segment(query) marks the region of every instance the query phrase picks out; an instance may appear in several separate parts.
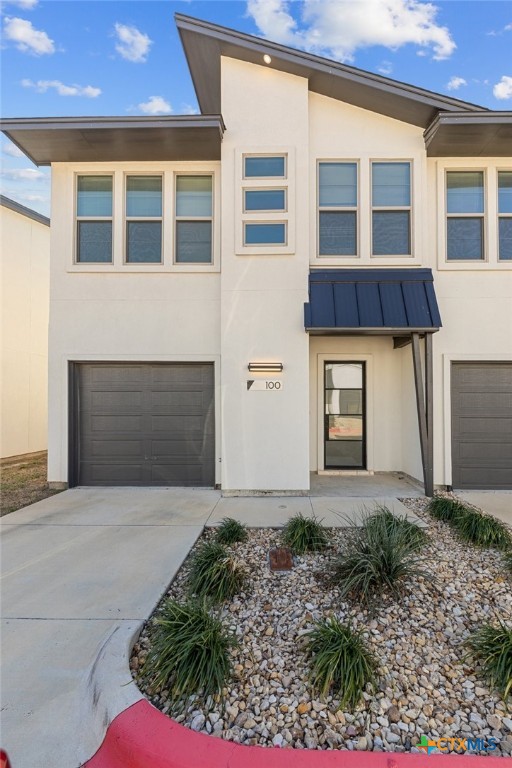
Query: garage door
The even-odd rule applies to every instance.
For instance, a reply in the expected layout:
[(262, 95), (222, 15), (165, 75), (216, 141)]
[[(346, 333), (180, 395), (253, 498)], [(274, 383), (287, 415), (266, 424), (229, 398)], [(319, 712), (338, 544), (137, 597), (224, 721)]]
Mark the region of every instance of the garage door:
[(74, 459), (75, 469), (74, 484), (89, 485), (198, 486), (213, 486), (215, 481), (214, 416), (214, 377), (213, 364), (76, 364), (74, 380)]
[(452, 446), (453, 484), (454, 488), (493, 489), (512, 489), (512, 363), (452, 363)]

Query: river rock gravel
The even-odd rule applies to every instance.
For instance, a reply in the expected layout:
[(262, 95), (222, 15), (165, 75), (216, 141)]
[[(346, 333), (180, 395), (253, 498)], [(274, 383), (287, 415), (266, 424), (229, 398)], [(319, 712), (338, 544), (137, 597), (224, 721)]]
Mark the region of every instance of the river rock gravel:
[[(347, 535), (343, 529), (329, 529), (330, 550), (297, 557), (292, 572), (272, 573), (268, 566), (268, 550), (280, 543), (279, 529), (252, 529), (246, 542), (233, 545), (233, 552), (247, 565), (249, 587), (221, 609), (224, 623), (234, 631), (241, 646), (233, 653), (233, 677), (221, 705), (211, 703), (207, 709), (194, 701), (175, 719), (194, 730), (242, 744), (303, 749), (338, 749), (404, 752), (419, 752), (417, 745), (423, 734), (432, 739), (443, 738), (497, 739), (498, 747), (492, 752), (481, 750), (480, 754), (512, 756), (512, 712), (464, 657), (463, 640), (484, 621), (498, 619), (512, 621), (512, 582), (497, 551), (480, 549), (460, 543), (446, 524), (434, 521), (426, 512), (427, 500), (423, 498), (400, 499), (410, 509), (427, 522), (430, 541), (425, 548), (427, 567), (435, 577), (435, 582), (420, 578), (407, 584), (399, 601), (386, 596), (372, 612), (340, 599), (339, 592), (328, 580), (333, 560)], [(308, 660), (304, 651), (304, 637), (315, 620), (334, 614), (362, 630), (380, 663), (378, 689), (366, 692), (356, 711), (341, 711), (335, 698), (316, 698), (308, 681)], [(141, 670), (149, 648), (151, 618), (135, 644), (130, 664), (136, 682), (152, 703), (166, 713), (170, 710), (169, 692), (150, 688)], [(188, 566), (186, 561), (166, 595), (184, 600)], [(203, 538), (212, 537), (212, 531), (205, 531)]]

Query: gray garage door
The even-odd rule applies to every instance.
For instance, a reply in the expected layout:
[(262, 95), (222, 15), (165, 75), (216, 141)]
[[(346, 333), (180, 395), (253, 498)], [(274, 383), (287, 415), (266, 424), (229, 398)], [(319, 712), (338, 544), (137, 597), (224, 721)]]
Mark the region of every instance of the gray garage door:
[(76, 364), (74, 386), (75, 431), (75, 482), (82, 485), (213, 486), (215, 481), (214, 418), (214, 377), (213, 364), (123, 364)]
[(512, 363), (464, 363), (452, 363), (452, 443), (453, 487), (464, 489), (512, 489)]

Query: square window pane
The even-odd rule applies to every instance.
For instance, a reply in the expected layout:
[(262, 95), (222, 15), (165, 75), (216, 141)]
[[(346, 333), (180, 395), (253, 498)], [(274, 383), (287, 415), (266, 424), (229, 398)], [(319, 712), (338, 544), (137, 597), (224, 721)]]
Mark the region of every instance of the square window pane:
[(195, 221), (178, 221), (176, 224), (176, 263), (212, 263), (212, 227), (211, 222)]
[(328, 440), (361, 440), (363, 433), (363, 417), (360, 415), (353, 416), (341, 415), (328, 415)]
[(342, 206), (357, 207), (357, 163), (328, 163), (326, 162), (319, 165), (319, 203), (320, 207)]
[(176, 180), (176, 215), (182, 217), (208, 217), (212, 216), (212, 176), (203, 175), (201, 176), (178, 176)]
[(450, 217), (447, 221), (447, 258), (450, 260), (483, 260), (483, 219), (479, 218), (464, 218)]
[(362, 390), (357, 389), (349, 390), (340, 390), (334, 389), (325, 391), (325, 402), (326, 414), (362, 414)]
[(161, 263), (162, 241), (162, 226), (161, 222), (128, 221), (127, 224), (127, 248), (126, 261), (129, 263)]
[(363, 467), (363, 443), (359, 440), (336, 440), (334, 441), (326, 441), (325, 446), (325, 466), (334, 468), (337, 467)]
[(372, 164), (372, 206), (384, 207), (410, 206), (411, 202), (410, 181), (410, 162), (377, 162)]
[(286, 243), (285, 223), (273, 223), (271, 224), (245, 224), (245, 245), (282, 245)]
[(512, 213), (512, 172), (498, 172), (498, 207), (499, 213)]
[(112, 176), (78, 176), (77, 183), (77, 215), (90, 217), (101, 216), (109, 217), (112, 216)]
[(326, 389), (360, 389), (363, 385), (363, 363), (327, 363), (325, 366), (325, 385)]
[(126, 183), (127, 187), (126, 192), (126, 215), (130, 217), (162, 217), (162, 178), (159, 176), (128, 176)]
[(374, 211), (372, 217), (373, 247), (372, 255), (410, 255), (411, 251), (410, 232), (410, 215), (409, 211)]
[(357, 221), (357, 216), (356, 212), (327, 212), (321, 211), (319, 215), (319, 256), (357, 255), (356, 231)]
[(112, 221), (80, 221), (78, 224), (78, 244), (77, 261), (80, 263), (112, 263)]
[(499, 260), (512, 260), (512, 218), (501, 218), (499, 221)]
[(479, 171), (447, 172), (447, 213), (484, 213), (484, 189), (483, 172)]
[(244, 177), (248, 178), (285, 177), (285, 156), (258, 156), (254, 157), (244, 157)]
[(245, 211), (270, 211), (274, 210), (281, 211), (285, 210), (285, 189), (277, 189), (273, 190), (245, 190)]

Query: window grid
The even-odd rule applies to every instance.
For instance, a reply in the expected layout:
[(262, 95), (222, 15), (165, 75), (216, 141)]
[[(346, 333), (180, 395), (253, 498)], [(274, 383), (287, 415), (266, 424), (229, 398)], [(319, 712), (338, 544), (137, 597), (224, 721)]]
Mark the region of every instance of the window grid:
[[(371, 254), (372, 258), (387, 258), (395, 256), (406, 257), (413, 255), (412, 220), (412, 192), (413, 188), (412, 169), (412, 162), (409, 160), (398, 159), (388, 160), (389, 159), (380, 160), (372, 160), (370, 164), (370, 183), (371, 205), (371, 221), (370, 225), (371, 237)], [(374, 202), (374, 170), (377, 165), (399, 165), (408, 165), (409, 191), (409, 201), (408, 205), (376, 205)], [(374, 214), (384, 213), (396, 213), (408, 213), (408, 246), (407, 251), (393, 253), (375, 253)]]
[[(500, 193), (502, 186), (506, 189), (510, 189), (510, 195), (512, 200), (512, 171), (497, 171), (498, 182), (498, 260), (502, 262), (507, 262), (512, 260), (512, 204), (510, 210), (506, 210), (508, 205), (503, 206)], [(502, 223), (509, 226), (506, 227), (508, 231), (506, 235), (502, 232), (506, 226), (502, 227)], [(508, 178), (508, 184), (501, 184)]]
[[(114, 203), (114, 178), (113, 174), (87, 173), (76, 174), (75, 181), (75, 236), (74, 240), (75, 244), (75, 264), (113, 264), (113, 259)], [(84, 215), (79, 215), (78, 211), (79, 207), (79, 187), (82, 179), (91, 179), (93, 178), (110, 179), (111, 184), (110, 191), (110, 202), (111, 212), (109, 216), (94, 215), (90, 216)], [(89, 259), (85, 260), (81, 260), (80, 247), (80, 223), (97, 223), (103, 222), (111, 224), (110, 260), (93, 261)]]
[[(346, 159), (342, 160), (322, 160), (317, 162), (317, 207), (318, 211), (317, 218), (317, 253), (319, 257), (328, 258), (357, 258), (359, 254), (359, 248), (358, 244), (359, 238), (359, 163), (355, 160)], [(337, 205), (322, 205), (320, 202), (320, 169), (323, 164), (340, 165), (355, 165), (356, 169), (356, 188), (355, 192), (356, 202), (355, 206)], [(321, 252), (320, 231), (321, 231), (320, 222), (321, 213), (350, 213), (355, 214), (355, 252), (352, 254), (345, 253), (333, 254), (325, 254)]]
[[(483, 262), (486, 258), (485, 226), (486, 210), (486, 182), (484, 170), (479, 168), (465, 169), (448, 169), (445, 174), (445, 180), (446, 230), (446, 255), (447, 261), (454, 262)], [(480, 174), (482, 181), (482, 211), (468, 212), (450, 212), (448, 198), (449, 190), (448, 181), (451, 174)], [(480, 256), (476, 258), (469, 257), (465, 259), (455, 256), (450, 256), (450, 240), (449, 233), (450, 221), (454, 221), (460, 219), (470, 223), (472, 220), (480, 222), (480, 239), (479, 243), (480, 251)]]
[[(191, 264), (213, 264), (213, 245), (214, 241), (213, 224), (214, 200), (214, 178), (212, 173), (189, 172), (191, 173), (176, 173), (174, 183), (174, 194), (175, 198), (174, 203), (174, 254), (173, 263), (176, 265)], [(178, 203), (178, 185), (179, 179), (187, 177), (208, 177), (211, 181), (211, 214), (207, 216), (178, 215), (177, 211)], [(208, 261), (189, 261), (179, 259), (178, 246), (178, 227), (179, 223), (195, 223), (200, 222), (210, 223), (210, 240), (211, 244), (210, 251), (210, 257)]]
[[(129, 266), (133, 265), (148, 264), (162, 264), (163, 258), (163, 239), (164, 235), (163, 216), (164, 205), (163, 196), (163, 191), (164, 187), (162, 174), (146, 173), (135, 174), (131, 173), (125, 176), (124, 190), (125, 210), (125, 220), (124, 235), (125, 239), (124, 258), (124, 264)], [(160, 202), (161, 212), (160, 216), (132, 215), (128, 215), (128, 188), (129, 180), (137, 178), (159, 178), (161, 194)], [(160, 256), (157, 261), (129, 260), (129, 228), (132, 223), (160, 223)]]

